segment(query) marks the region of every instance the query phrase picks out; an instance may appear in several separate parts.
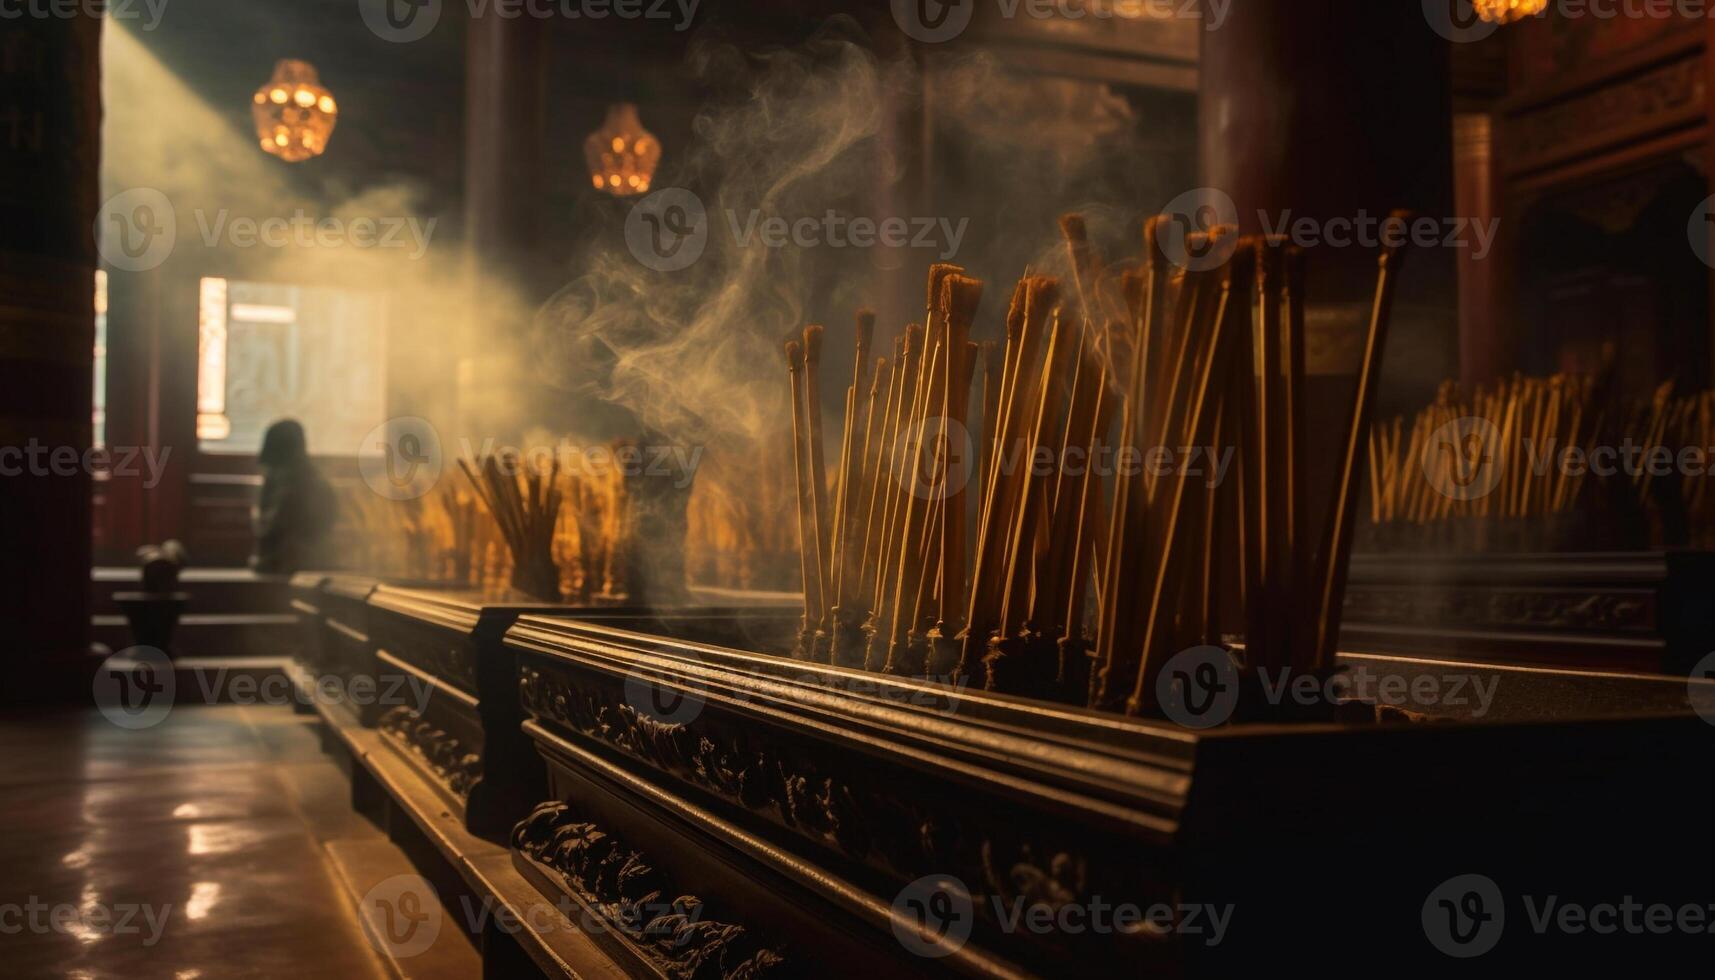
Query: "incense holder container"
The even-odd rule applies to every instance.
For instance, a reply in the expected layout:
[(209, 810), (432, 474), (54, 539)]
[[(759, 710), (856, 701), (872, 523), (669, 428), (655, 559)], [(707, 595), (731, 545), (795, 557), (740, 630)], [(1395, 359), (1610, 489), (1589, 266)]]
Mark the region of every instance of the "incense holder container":
[[(505, 635), (520, 670), (523, 729), (544, 769), (548, 795), (512, 837), (513, 862), (547, 899), (618, 911), (636, 897), (583, 851), (590, 840), (645, 868), (666, 895), (691, 896), (725, 935), (746, 937), (731, 948), (698, 946), (716, 974), (739, 976), (766, 961), (769, 975), (806, 975), (836, 964), (841, 975), (1063, 977), (1071, 965), (1094, 976), (1225, 977), (1255, 974), (1313, 930), (1338, 930), (1341, 957), (1376, 961), (1425, 946), (1425, 910), (1439, 889), (1467, 874), (1580, 902), (1647, 892), (1655, 902), (1707, 902), (1707, 878), (1682, 852), (1715, 819), (1715, 785), (1697, 777), (1715, 746), (1715, 729), (1688, 706), (1685, 679), (1620, 677), (1370, 656), (1341, 658), (1348, 671), (1394, 677), (1404, 689), (1438, 691), (1436, 703), (1409, 706), (1435, 724), (1383, 725), (1332, 720), (1232, 723), (1204, 730), (826, 665), (603, 623), (521, 617)], [(1578, 937), (1512, 933), (1483, 959), (1508, 968), (1542, 962)], [(621, 923), (606, 936), (616, 958), (653, 976), (676, 974)], [(667, 712), (637, 702), (635, 677), (646, 676)]]
[(866, 658), (868, 637), (863, 627), (861, 618), (853, 621), (841, 616), (840, 610), (835, 609), (835, 628), (831, 639), (830, 662), (836, 666), (862, 669)]
[[(666, 635), (680, 635), (692, 625), (730, 643), (770, 643), (796, 625), (782, 601), (780, 617), (761, 612), (769, 602), (760, 596), (742, 610), (706, 605), (659, 613), (612, 603), (581, 606), (540, 603), (525, 595), (389, 587), (383, 583), (368, 597), (368, 622), (374, 647), (377, 726), (389, 747), (426, 778), (469, 832), (500, 843), (546, 792), (542, 769), (521, 730), (520, 683), (513, 652), (501, 642), (507, 629), (523, 615), (547, 620), (620, 621)], [(660, 713), (673, 707), (657, 699), (646, 678), (639, 676), (629, 685), (640, 705)], [(695, 596), (706, 601), (731, 601), (731, 594)]]

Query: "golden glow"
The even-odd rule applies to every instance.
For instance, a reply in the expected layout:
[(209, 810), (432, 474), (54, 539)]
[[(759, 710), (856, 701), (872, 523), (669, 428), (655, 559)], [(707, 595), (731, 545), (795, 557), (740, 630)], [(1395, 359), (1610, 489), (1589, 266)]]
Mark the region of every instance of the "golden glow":
[(107, 910), (100, 893), (92, 882), (85, 881), (81, 891), (78, 904), (78, 914), (74, 917), (66, 928), (66, 932), (85, 945), (94, 945), (110, 934), (110, 930), (95, 926), (93, 919)]
[(197, 411), (196, 431), (199, 439), (220, 439), (231, 430), (230, 420), (226, 414), (226, 383), (228, 327), (228, 291), (226, 278), (204, 277), (199, 284)]
[(253, 118), (262, 149), (288, 162), (298, 162), (319, 154), (325, 149), (337, 121), (337, 106), (330, 92), (320, 84), (315, 68), (306, 62), (284, 59), (276, 63), (273, 75), (253, 96)]
[(1505, 24), (1528, 17), (1539, 15), (1546, 9), (1548, 0), (1473, 0), (1474, 9), (1480, 18), (1486, 21), (1499, 24)]
[(635, 104), (621, 103), (610, 107), (602, 127), (588, 137), (585, 143), (586, 160), (595, 187), (622, 197), (646, 191), (660, 159), (660, 145), (642, 125)]
[(220, 883), (201, 881), (193, 884), (191, 894), (185, 905), (186, 918), (193, 921), (206, 918), (220, 899), (222, 889)]

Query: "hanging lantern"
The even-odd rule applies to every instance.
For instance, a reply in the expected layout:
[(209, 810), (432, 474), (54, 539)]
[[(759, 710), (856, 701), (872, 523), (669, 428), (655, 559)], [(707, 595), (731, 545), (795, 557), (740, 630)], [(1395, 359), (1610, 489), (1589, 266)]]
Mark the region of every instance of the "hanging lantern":
[(1499, 24), (1505, 24), (1528, 17), (1539, 15), (1546, 9), (1548, 0), (1472, 0), (1476, 12), (1483, 21)]
[(661, 154), (659, 141), (641, 125), (635, 104), (621, 103), (610, 107), (603, 125), (586, 139), (585, 150), (593, 187), (619, 197), (647, 193)]
[(253, 116), (262, 149), (289, 162), (298, 162), (320, 154), (324, 151), (337, 121), (337, 106), (330, 92), (320, 85), (316, 69), (307, 62), (290, 59), (277, 61), (272, 78), (253, 94)]

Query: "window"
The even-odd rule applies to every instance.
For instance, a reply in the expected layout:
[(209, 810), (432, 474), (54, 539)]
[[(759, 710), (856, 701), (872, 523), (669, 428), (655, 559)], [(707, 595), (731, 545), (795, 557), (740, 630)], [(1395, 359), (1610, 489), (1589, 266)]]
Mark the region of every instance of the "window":
[(380, 293), (212, 278), (201, 279), (199, 307), (199, 360), (197, 394), (197, 436), (202, 453), (256, 454), (266, 426), (280, 418), (294, 417), (304, 425), (313, 454), (327, 456), (354, 456), (364, 435), (385, 419), (386, 303)]
[(108, 282), (106, 270), (95, 271), (94, 292), (93, 404), (92, 409), (92, 445), (98, 448), (106, 446), (105, 426), (107, 411), (107, 400), (105, 384), (107, 371), (107, 338)]

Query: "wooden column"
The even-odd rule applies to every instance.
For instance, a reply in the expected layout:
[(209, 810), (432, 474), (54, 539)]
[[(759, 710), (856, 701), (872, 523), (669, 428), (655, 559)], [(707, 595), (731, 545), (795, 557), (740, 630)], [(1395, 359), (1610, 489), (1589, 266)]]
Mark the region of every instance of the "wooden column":
[(528, 338), (529, 321), (511, 322), (486, 298), (497, 288), (514, 289), (527, 304), (539, 301), (539, 272), (545, 264), (540, 253), (545, 42), (544, 22), (541, 18), (488, 16), (471, 17), (467, 42), (465, 105), (464, 215), (474, 313), (460, 351), (457, 380), (460, 428), (477, 437), (502, 435), (523, 422), (516, 410), (527, 409), (511, 388), (519, 382), (518, 366), (511, 354)]
[[(1509, 364), (1506, 330), (1499, 320), (1498, 290), (1504, 259), (1498, 248), (1479, 259), (1470, 250), (1458, 253), (1460, 381), (1468, 386), (1486, 383), (1502, 375)], [(1458, 213), (1487, 223), (1498, 219), (1493, 159), (1492, 117), (1485, 113), (1463, 113), (1454, 117), (1455, 202)]]
[(97, 211), (100, 106), (99, 19), (79, 15), (71, 18), (31, 17), (0, 20), (0, 223), (6, 230), (0, 246), (0, 450), (0, 621), (7, 637), (0, 652), (0, 700), (43, 700), (74, 691), (87, 649), (90, 579), (90, 477), (83, 463), (91, 438), (95, 248), (92, 231)]
[[(1715, 198), (1715, 98), (1706, 94), (1704, 100), (1703, 171), (1711, 196)], [(1707, 93), (1707, 79), (1715, 77), (1715, 17), (1704, 18), (1703, 39), (1704, 85)], [(1708, 281), (1710, 304), (1711, 360), (1709, 366), (1709, 377), (1715, 382), (1715, 268), (1712, 268)], [(1711, 248), (1706, 254), (1715, 257), (1715, 223), (1706, 230), (1709, 236), (1706, 240)]]
[(485, 16), (470, 19), (466, 71), (465, 210), (466, 239), (472, 251), (494, 270), (538, 261), (542, 160), (544, 36), (541, 18)]
[[(1371, 0), (1248, 0), (1232, 4), (1220, 28), (1203, 32), (1199, 108), (1201, 183), (1232, 196), (1243, 232), (1258, 234), (1284, 217), (1313, 219), (1324, 229), (1330, 219), (1380, 218), (1396, 207), (1442, 221), (1454, 219), (1448, 43), (1431, 28), (1419, 3), (1376, 3)], [(1367, 304), (1375, 273), (1375, 248), (1323, 245), (1310, 254), (1311, 371), (1325, 375), (1349, 372), (1359, 319), (1338, 315), (1344, 305), (1353, 316)], [(1454, 249), (1439, 248), (1412, 253), (1401, 290), (1391, 350), (1430, 348), (1441, 363), (1421, 370), (1456, 370), (1456, 293)]]

